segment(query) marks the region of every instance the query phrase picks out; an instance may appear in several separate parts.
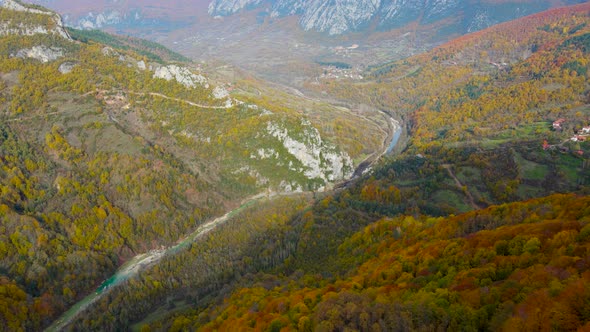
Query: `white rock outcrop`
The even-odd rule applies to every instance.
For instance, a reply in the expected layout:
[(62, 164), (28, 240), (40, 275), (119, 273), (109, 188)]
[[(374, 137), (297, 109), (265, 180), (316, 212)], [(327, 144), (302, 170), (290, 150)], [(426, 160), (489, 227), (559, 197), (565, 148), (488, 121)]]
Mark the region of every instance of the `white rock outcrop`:
[(17, 25), (19, 26), (14, 26), (10, 24), (6, 23), (0, 23), (0, 35), (22, 35), (31, 36), (37, 34), (49, 34), (49, 31), (45, 27), (39, 26), (29, 26), (22, 24)]
[(71, 72), (77, 65), (77, 63), (68, 61), (61, 64), (58, 69), (60, 73), (65, 74), (67, 74)]
[(56, 60), (64, 56), (64, 50), (60, 48), (43, 46), (35, 46), (31, 48), (19, 50), (13, 57), (22, 58), (30, 58), (38, 60), (44, 63)]
[(191, 72), (188, 68), (182, 67), (175, 65), (166, 65), (156, 69), (153, 76), (156, 78), (160, 78), (164, 79), (168, 81), (175, 80), (181, 84), (189, 88), (195, 88), (199, 84), (207, 88), (209, 87), (206, 78), (201, 75), (195, 74)]
[(326, 182), (333, 182), (341, 179), (350, 177), (353, 172), (353, 164), (351, 158), (344, 152), (339, 152), (335, 146), (326, 142), (323, 142), (318, 130), (306, 122), (302, 123), (304, 129), (300, 140), (294, 139), (287, 129), (271, 122), (267, 122), (267, 130), (270, 135), (280, 141), (287, 151), (301, 163), (303, 169), (291, 168), (295, 171), (300, 171), (309, 179), (320, 179)]
[(214, 98), (217, 99), (224, 99), (228, 97), (229, 97), (229, 93), (225, 88), (221, 86), (216, 86), (218, 87), (215, 87), (212, 93)]
[(138, 61), (137, 64), (138, 69), (142, 70), (142, 71), (147, 69), (147, 67), (145, 61), (141, 60), (142, 61)]
[(230, 15), (236, 13), (241, 10), (249, 6), (253, 6), (261, 4), (264, 1), (260, 0), (235, 0), (225, 1), (213, 1), (209, 4), (208, 9), (208, 13), (215, 16), (224, 15)]
[[(271, 17), (282, 17), (294, 15), (300, 15), (300, 24), (306, 30), (314, 30), (336, 35), (350, 31), (354, 31), (370, 24), (377, 17), (379, 25), (395, 25), (398, 20), (409, 22), (422, 17), (433, 17), (457, 7), (458, 0), (426, 0), (422, 1), (406, 0), (337, 0), (333, 1), (319, 0), (274, 0), (269, 10)], [(233, 14), (248, 8), (259, 7), (268, 3), (260, 0), (213, 0), (209, 6), (209, 14), (213, 16), (219, 15), (224, 16)]]
[(120, 23), (123, 15), (119, 12), (115, 10), (116, 11), (109, 11), (102, 13), (97, 14), (90, 12), (83, 18), (79, 19), (76, 27), (80, 29), (100, 29), (106, 26), (113, 25)]
[(273, 149), (267, 149), (261, 148), (257, 150), (257, 155), (252, 155), (251, 158), (256, 159), (267, 159), (274, 158), (278, 159), (280, 154)]
[(116, 52), (113, 48), (106, 46), (104, 47), (103, 47), (101, 51), (104, 56), (119, 56), (118, 52)]

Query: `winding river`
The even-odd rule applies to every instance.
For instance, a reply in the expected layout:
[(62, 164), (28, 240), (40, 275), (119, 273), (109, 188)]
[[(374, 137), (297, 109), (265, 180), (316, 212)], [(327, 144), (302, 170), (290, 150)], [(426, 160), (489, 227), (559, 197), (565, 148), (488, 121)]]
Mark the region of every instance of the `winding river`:
[[(74, 305), (48, 327), (45, 331), (61, 331), (75, 318), (89, 306), (112, 290), (114, 287), (123, 283), (132, 277), (136, 276), (141, 271), (157, 262), (163, 257), (168, 254), (172, 254), (183, 248), (188, 246), (194, 241), (202, 237), (237, 213), (263, 199), (269, 199), (273, 197), (288, 195), (293, 193), (261, 193), (244, 199), (239, 207), (230, 211), (224, 215), (199, 226), (195, 231), (185, 238), (178, 241), (176, 245), (163, 249), (150, 251), (136, 256), (121, 266), (112, 277), (104, 281), (96, 290)], [(397, 120), (393, 119), (388, 113), (382, 112), (390, 121), (390, 133), (386, 140), (392, 139), (389, 143), (385, 142), (383, 151), (379, 154), (370, 156), (366, 160), (359, 164), (353, 175), (350, 179), (344, 181), (336, 187), (344, 187), (370, 169), (383, 155), (391, 153), (395, 147), (399, 142), (402, 132), (402, 128)]]

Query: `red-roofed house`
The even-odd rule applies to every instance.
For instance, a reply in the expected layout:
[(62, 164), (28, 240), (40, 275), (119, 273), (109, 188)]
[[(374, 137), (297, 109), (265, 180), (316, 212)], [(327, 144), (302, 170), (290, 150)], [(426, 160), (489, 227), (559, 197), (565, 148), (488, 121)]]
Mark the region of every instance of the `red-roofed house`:
[(553, 129), (557, 130), (561, 130), (562, 128), (562, 126), (561, 126), (566, 120), (562, 118), (553, 122)]

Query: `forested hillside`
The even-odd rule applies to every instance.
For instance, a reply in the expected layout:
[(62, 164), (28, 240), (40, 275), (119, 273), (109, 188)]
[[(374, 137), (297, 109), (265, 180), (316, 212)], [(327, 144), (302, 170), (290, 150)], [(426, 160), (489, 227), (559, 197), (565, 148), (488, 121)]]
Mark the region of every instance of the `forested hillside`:
[[(211, 233), (208, 238), (147, 271), (143, 275), (100, 300), (72, 325), (74, 329), (127, 328), (150, 330), (233, 330), (236, 326), (253, 331), (308, 330), (536, 330), (541, 326), (559, 330), (574, 330), (588, 323), (588, 243), (589, 143), (570, 139), (589, 124), (586, 39), (589, 29), (588, 5), (553, 11), (496, 27), (440, 47), (433, 52), (373, 69), (366, 83), (326, 80), (308, 87), (388, 110), (402, 119), (410, 134), (405, 139), (408, 147), (395, 157), (387, 158), (365, 177), (331, 193), (316, 197), (314, 204), (286, 210), (284, 201), (274, 201), (251, 212), (236, 215), (226, 226)], [(223, 241), (237, 231), (243, 235), (228, 244)], [(553, 129), (553, 122), (565, 118), (561, 129)]]
[[(583, 190), (589, 185), (588, 161), (589, 146), (585, 138), (573, 140), (583, 128), (590, 125), (590, 108), (588, 104), (588, 36), (590, 32), (588, 12), (590, 5), (585, 4), (550, 11), (496, 26), (480, 32), (462, 37), (425, 54), (373, 68), (364, 83), (323, 80), (320, 85), (310, 84), (311, 89), (331, 92), (341, 97), (364, 101), (393, 113), (404, 121), (410, 136), (404, 158), (384, 166), (390, 174), (380, 190), (385, 190), (392, 182), (404, 192), (403, 187), (414, 188), (424, 180), (400, 175), (408, 173), (408, 167), (401, 165), (426, 165), (414, 167), (421, 177), (440, 177), (436, 182), (427, 180), (430, 190), (421, 185), (416, 190), (441, 198), (444, 203), (464, 211), (470, 208), (541, 196), (547, 193)], [(444, 187), (439, 179), (449, 175), (454, 178)], [(562, 119), (563, 123), (555, 130), (552, 123)]]
[(570, 331), (589, 324), (590, 278), (588, 255), (590, 248), (590, 198), (571, 195), (559, 195), (525, 202), (509, 204), (452, 217), (441, 218), (402, 216), (380, 220), (349, 237), (338, 247), (337, 262), (349, 271), (337, 277), (325, 278), (318, 274), (305, 274), (300, 270), (288, 276), (262, 274), (253, 279), (249, 287), (238, 289), (220, 305), (204, 310), (175, 315), (166, 322), (153, 324), (147, 329), (222, 331), (232, 331), (239, 325), (246, 330), (265, 331), (270, 330), (327, 331), (360, 330), (364, 331), (501, 330), (536, 331), (547, 328), (559, 331)]
[(568, 123), (567, 134), (573, 134), (572, 130), (587, 126), (587, 77), (589, 20), (587, 12), (590, 8), (589, 3), (544, 12), (461, 37), (421, 55), (371, 68), (366, 81), (360, 83), (323, 80), (321, 85), (309, 84), (310, 89), (330, 91), (344, 98), (363, 100), (399, 115), (412, 130), (411, 151), (423, 153), (444, 146), (473, 146), (494, 147), (511, 140), (541, 140), (552, 137), (548, 131), (553, 121), (565, 117)]
[[(349, 115), (325, 104), (317, 104), (316, 118), (309, 117), (311, 107), (303, 100), (306, 109), (293, 109), (273, 101), (273, 96), (230, 94), (230, 86), (210, 81), (192, 62), (166, 62), (184, 59), (158, 45), (96, 32), (65, 31), (57, 14), (35, 7), (27, 7), (15, 1), (3, 1), (0, 15), (0, 330), (39, 330), (47, 326), (71, 305), (93, 291), (123, 263), (135, 255), (175, 243), (205, 221), (222, 214), (248, 196), (261, 192), (319, 190), (348, 177), (357, 162), (381, 148), (382, 137), (369, 138), (360, 143), (351, 139), (357, 130), (375, 130), (376, 125), (364, 119), (341, 120)], [(325, 130), (338, 126), (341, 130)]]

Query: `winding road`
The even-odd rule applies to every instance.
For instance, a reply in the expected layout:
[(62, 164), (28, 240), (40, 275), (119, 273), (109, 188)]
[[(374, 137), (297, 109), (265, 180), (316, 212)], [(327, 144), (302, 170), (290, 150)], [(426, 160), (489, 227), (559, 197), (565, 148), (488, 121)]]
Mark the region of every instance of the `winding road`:
[(167, 96), (163, 94), (154, 92), (144, 93), (139, 92), (127, 91), (128, 94), (132, 94), (142, 96), (148, 95), (153, 96), (159, 97), (165, 99), (174, 101), (187, 104), (192, 106), (201, 108), (206, 109), (227, 109), (232, 107), (226, 106), (221, 106), (207, 105), (195, 103), (187, 100), (171, 97)]

